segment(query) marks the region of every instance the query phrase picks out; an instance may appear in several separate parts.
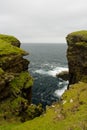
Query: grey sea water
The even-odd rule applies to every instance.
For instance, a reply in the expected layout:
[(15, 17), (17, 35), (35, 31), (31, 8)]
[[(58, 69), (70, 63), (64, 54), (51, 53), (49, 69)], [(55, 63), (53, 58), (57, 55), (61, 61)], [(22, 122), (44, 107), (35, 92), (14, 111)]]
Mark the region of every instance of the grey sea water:
[(55, 75), (62, 71), (67, 70), (68, 70), (67, 61), (66, 57), (67, 45), (62, 43), (63, 44), (32, 44), (26, 43), (28, 44), (22, 43), (22, 45), (21, 47), (27, 51), (28, 53), (29, 51), (29, 56), (24, 57), (27, 58), (30, 62), (29, 68), (29, 72), (30, 72), (34, 79), (34, 85), (32, 89), (32, 102), (35, 104), (41, 103), (45, 106), (46, 105), (50, 105), (54, 102), (58, 100), (60, 100), (59, 99), (67, 87), (68, 81), (63, 81), (65, 80), (59, 79)]

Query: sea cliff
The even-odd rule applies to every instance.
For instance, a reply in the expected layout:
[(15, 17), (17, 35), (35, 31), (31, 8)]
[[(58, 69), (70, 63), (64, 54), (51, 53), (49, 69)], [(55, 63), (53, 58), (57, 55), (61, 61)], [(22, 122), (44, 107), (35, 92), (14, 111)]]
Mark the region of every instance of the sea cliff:
[[(14, 119), (23, 121), (34, 118), (34, 117), (39, 115), (40, 114), (38, 109), (37, 106), (33, 105), (31, 105), (32, 89), (33, 83), (33, 79), (31, 75), (29, 74), (28, 69), (29, 61), (24, 58), (24, 56), (28, 55), (28, 53), (22, 49), (20, 48), (19, 48), (21, 44), (19, 40), (12, 36), (4, 35), (1, 34), (0, 37), (0, 121), (3, 120), (10, 120)], [(37, 113), (36, 111), (37, 109)]]
[(87, 82), (87, 31), (76, 31), (78, 32), (69, 33), (71, 34), (67, 35), (66, 39), (68, 44), (67, 56), (69, 69), (69, 84), (73, 84), (78, 82), (80, 81)]

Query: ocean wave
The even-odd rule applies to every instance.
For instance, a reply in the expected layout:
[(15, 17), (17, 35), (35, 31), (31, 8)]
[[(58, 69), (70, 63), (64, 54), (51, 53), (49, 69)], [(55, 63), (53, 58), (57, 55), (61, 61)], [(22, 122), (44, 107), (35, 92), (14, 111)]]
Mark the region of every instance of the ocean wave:
[(66, 67), (57, 67), (51, 70), (47, 70), (41, 69), (35, 71), (35, 73), (37, 73), (43, 75), (47, 75), (51, 76), (56, 77), (56, 74), (58, 74), (63, 71), (68, 71), (68, 68)]

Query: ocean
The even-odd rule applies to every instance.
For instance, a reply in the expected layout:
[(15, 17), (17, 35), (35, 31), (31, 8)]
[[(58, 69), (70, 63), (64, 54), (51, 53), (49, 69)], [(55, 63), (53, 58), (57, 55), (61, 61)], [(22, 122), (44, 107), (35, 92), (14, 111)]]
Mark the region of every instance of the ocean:
[(29, 52), (29, 55), (24, 58), (28, 59), (30, 62), (29, 67), (29, 71), (34, 79), (34, 86), (32, 88), (32, 103), (37, 104), (41, 103), (44, 105), (42, 106), (50, 105), (54, 102), (59, 101), (61, 96), (67, 88), (68, 82), (56, 77), (56, 73), (57, 74), (63, 71), (68, 70), (67, 59), (66, 57), (67, 45), (62, 43), (63, 44), (28, 44), (22, 43), (21, 48), (22, 48), (28, 52)]

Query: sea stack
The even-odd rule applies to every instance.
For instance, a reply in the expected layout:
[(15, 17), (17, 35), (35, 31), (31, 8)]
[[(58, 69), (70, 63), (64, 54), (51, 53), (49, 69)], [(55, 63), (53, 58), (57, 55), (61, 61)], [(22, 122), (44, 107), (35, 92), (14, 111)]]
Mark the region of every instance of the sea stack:
[(68, 46), (67, 52), (67, 56), (69, 69), (69, 85), (71, 84), (78, 83), (80, 81), (87, 82), (87, 31), (83, 30), (84, 31), (79, 31), (71, 33), (69, 35), (68, 34), (66, 38)]

